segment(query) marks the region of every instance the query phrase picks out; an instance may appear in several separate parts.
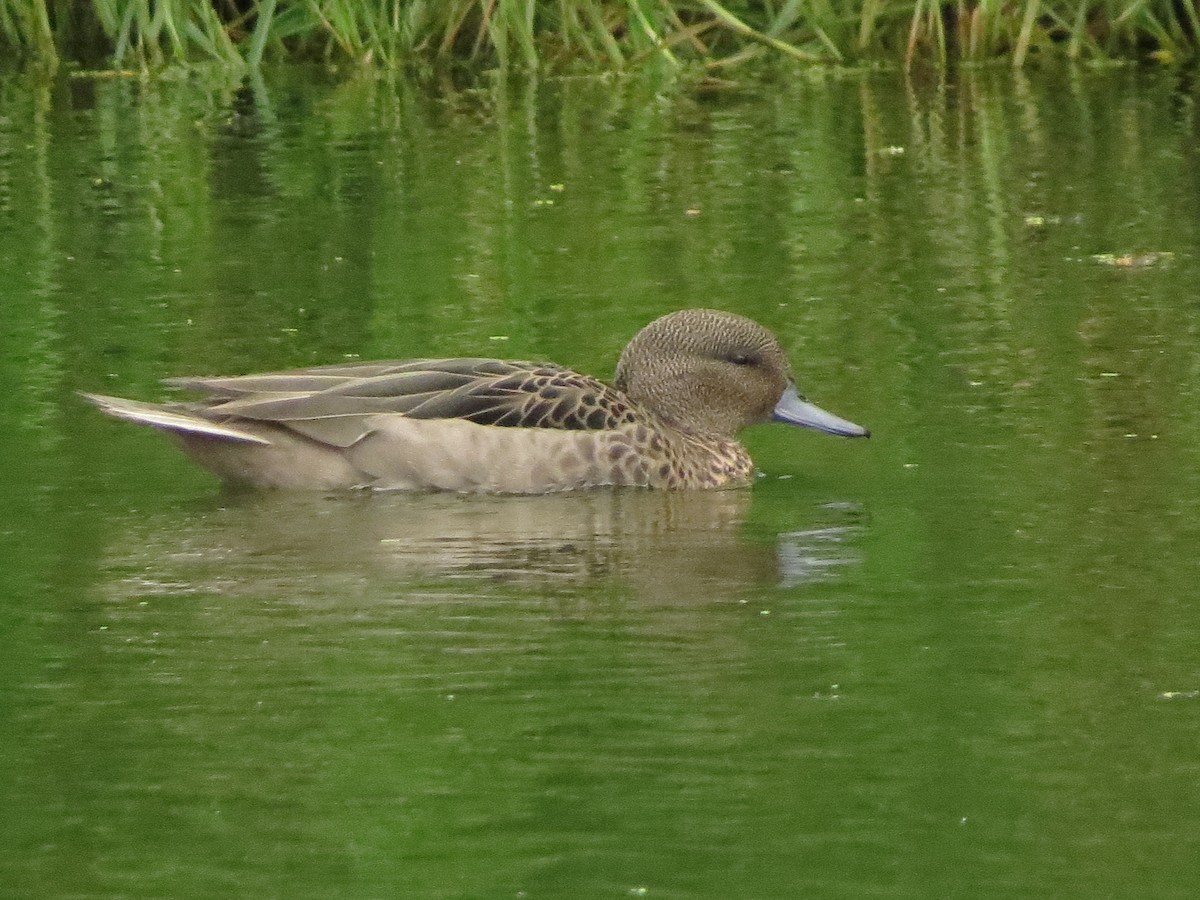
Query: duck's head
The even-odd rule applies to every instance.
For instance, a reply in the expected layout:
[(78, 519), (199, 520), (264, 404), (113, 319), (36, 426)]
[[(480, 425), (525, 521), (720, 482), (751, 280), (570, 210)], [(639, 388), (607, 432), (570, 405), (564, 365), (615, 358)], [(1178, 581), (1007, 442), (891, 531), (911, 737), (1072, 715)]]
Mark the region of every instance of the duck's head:
[(745, 426), (774, 419), (843, 436), (869, 436), (867, 429), (833, 415), (808, 402), (797, 392), (786, 355), (773, 333), (752, 320), (736, 314), (708, 309), (689, 309), (670, 313), (651, 322), (635, 335), (623, 351), (616, 368), (615, 386), (677, 427), (698, 434), (731, 437)]

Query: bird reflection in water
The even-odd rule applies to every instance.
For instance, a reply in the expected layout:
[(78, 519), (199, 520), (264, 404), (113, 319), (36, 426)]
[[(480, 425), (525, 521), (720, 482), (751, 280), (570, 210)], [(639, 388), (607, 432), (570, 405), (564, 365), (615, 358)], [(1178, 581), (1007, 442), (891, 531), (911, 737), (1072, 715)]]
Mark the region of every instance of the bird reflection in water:
[(398, 585), (433, 580), (449, 585), (533, 585), (564, 588), (606, 580), (619, 581), (644, 600), (681, 604), (746, 591), (828, 578), (856, 558), (856, 511), (838, 507), (817, 507), (800, 528), (759, 537), (745, 527), (753, 495), (746, 491), (688, 492), (682, 493), (605, 489), (585, 493), (528, 496), (386, 495), (227, 494), (211, 509), (138, 522), (122, 537), (115, 568), (139, 571), (134, 592), (180, 589), (254, 594), (304, 584), (306, 597), (343, 592), (348, 578)]

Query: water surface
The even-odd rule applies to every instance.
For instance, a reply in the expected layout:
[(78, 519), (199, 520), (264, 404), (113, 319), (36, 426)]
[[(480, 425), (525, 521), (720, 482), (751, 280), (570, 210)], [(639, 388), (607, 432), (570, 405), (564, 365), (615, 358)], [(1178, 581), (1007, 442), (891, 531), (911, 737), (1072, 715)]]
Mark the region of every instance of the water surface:
[[(948, 85), (783, 74), (717, 91), (645, 79), (552, 81), (454, 93), (296, 72), (225, 88), (192, 81), (0, 81), (0, 554), (0, 894), (17, 897), (1194, 897), (1200, 889), (1200, 562), (1200, 138), (1194, 85), (1121, 69), (1024, 77), (977, 72)], [(72, 394), (81, 388), (155, 399), (165, 375), (248, 371), (368, 357), (482, 353), (560, 361), (607, 377), (627, 337), (656, 314), (698, 304), (737, 310), (778, 331), (811, 398), (874, 430), (868, 443), (766, 425), (745, 437), (763, 473), (752, 490), (688, 496), (614, 491), (536, 498), (227, 494), (153, 433), (102, 418)]]

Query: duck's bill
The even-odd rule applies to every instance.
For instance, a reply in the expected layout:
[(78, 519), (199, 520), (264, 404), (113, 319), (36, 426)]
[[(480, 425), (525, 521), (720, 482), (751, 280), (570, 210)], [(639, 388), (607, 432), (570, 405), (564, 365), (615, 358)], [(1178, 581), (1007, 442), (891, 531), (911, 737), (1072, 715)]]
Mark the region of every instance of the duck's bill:
[(773, 418), (778, 421), (811, 428), (831, 434), (849, 437), (869, 437), (869, 430), (826, 411), (807, 401), (799, 395), (794, 384), (789, 384), (774, 409)]

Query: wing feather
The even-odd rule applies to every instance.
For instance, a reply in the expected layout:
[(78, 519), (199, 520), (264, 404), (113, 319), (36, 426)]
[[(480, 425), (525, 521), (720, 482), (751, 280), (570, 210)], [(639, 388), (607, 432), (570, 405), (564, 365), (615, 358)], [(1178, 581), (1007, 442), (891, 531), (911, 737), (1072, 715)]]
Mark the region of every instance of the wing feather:
[(622, 393), (592, 377), (550, 364), (477, 358), (451, 358), (353, 363), (226, 378), (178, 378), (168, 383), (208, 394), (195, 407), (228, 423), (241, 419), (282, 424), (316, 441), (347, 447), (370, 431), (369, 417), (389, 414), (418, 419), (458, 419), (489, 426), (597, 431), (614, 429), (637, 420), (635, 411)]

